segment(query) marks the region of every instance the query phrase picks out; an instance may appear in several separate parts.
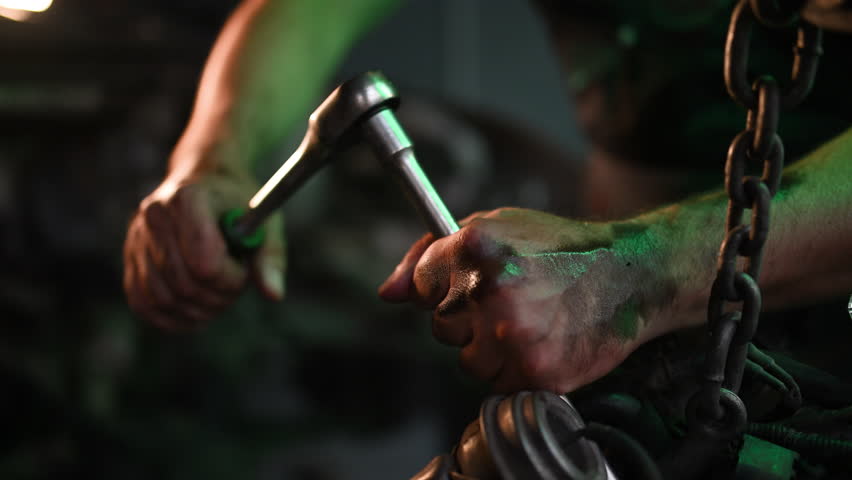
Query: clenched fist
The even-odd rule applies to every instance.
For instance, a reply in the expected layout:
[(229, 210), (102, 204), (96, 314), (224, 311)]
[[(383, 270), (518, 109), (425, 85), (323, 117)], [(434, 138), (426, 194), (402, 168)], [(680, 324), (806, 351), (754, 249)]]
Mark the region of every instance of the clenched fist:
[(442, 343), (461, 347), (460, 360), (462, 368), (477, 377), (493, 382), (497, 390), (506, 391), (528, 388), (547, 389), (556, 392), (568, 392), (607, 374), (640, 344), (663, 332), (662, 323), (656, 321), (667, 302), (668, 280), (663, 273), (663, 257), (655, 250), (653, 239), (642, 225), (577, 222), (536, 211), (520, 209), (500, 209), (473, 215), (461, 222), (464, 226), (454, 235), (436, 240), (429, 234), (413, 245), (395, 271), (379, 289), (380, 297), (391, 302), (409, 301), (434, 310), (433, 334)]
[(131, 307), (139, 314), (161, 327), (172, 329), (192, 329), (202, 325), (235, 300), (251, 277), (267, 298), (277, 300), (283, 299), (285, 258), (281, 215), (275, 215), (267, 222), (265, 242), (246, 263), (230, 256), (219, 228), (219, 219), (227, 210), (245, 205), (257, 188), (251, 180), (230, 175), (208, 175), (184, 179), (167, 178), (155, 191), (143, 200), (129, 227), (124, 249), (124, 287)]

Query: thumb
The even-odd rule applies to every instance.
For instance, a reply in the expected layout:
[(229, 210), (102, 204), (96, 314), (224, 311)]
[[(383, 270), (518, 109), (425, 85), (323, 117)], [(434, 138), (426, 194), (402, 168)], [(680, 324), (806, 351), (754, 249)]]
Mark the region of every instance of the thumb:
[(280, 216), (275, 216), (267, 225), (267, 235), (262, 244), (255, 253), (253, 260), (253, 277), (255, 283), (264, 296), (271, 300), (278, 301), (282, 300), (285, 295), (286, 249), (282, 223)]
[(420, 258), (435, 238), (432, 234), (426, 234), (413, 244), (396, 268), (378, 289), (379, 296), (384, 300), (390, 302), (395, 303), (406, 302), (409, 298), (409, 293), (412, 283), (412, 276), (416, 265)]

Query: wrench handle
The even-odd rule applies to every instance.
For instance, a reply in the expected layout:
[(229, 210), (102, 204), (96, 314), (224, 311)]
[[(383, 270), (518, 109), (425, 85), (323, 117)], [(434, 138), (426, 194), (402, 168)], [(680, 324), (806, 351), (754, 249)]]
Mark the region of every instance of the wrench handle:
[[(438, 238), (450, 235), (458, 231), (459, 227), (416, 159), (411, 142), (390, 108), (385, 108), (367, 118), (361, 126), (364, 134), (384, 168), (398, 183), (430, 231)], [(259, 247), (263, 243), (264, 232), (260, 225), (264, 219), (286, 200), (305, 180), (324, 164), (330, 152), (309, 135), (297, 151), (267, 183), (252, 200), (248, 209), (235, 209), (228, 212), (221, 218), (220, 225), (231, 254), (237, 257), (244, 256)]]
[(420, 166), (415, 156), (411, 142), (398, 122), (392, 110), (385, 109), (369, 117), (362, 126), (365, 136), (385, 169), (393, 176), (431, 232), (438, 238), (450, 235), (459, 230), (458, 225)]
[(261, 226), (255, 227), (248, 234), (243, 226), (244, 219), (246, 218), (246, 210), (242, 208), (235, 208), (228, 211), (220, 217), (219, 225), (227, 246), (229, 253), (236, 258), (241, 258), (258, 248), (263, 243), (265, 236), (265, 229)]
[(220, 218), (220, 227), (231, 254), (238, 258), (244, 256), (259, 247), (263, 242), (264, 235), (263, 222), (272, 214), (319, 169), (327, 163), (332, 149), (319, 141), (316, 128), (312, 127), (308, 130), (299, 147), (282, 165), (251, 199), (247, 207), (230, 210)]

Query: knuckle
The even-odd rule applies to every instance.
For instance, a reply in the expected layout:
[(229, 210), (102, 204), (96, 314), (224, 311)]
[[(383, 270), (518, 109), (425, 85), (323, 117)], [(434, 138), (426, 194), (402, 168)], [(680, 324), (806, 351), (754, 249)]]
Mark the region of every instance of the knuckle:
[(468, 260), (486, 266), (497, 267), (509, 257), (514, 256), (514, 251), (510, 245), (500, 240), (499, 231), (494, 230), (495, 223), (493, 219), (485, 218), (477, 218), (460, 231), (459, 244), (459, 255)]
[(154, 199), (149, 201), (145, 201), (140, 207), (139, 214), (144, 221), (146, 225), (152, 226), (153, 225), (160, 225), (164, 219), (164, 215), (166, 214), (166, 207), (160, 199)]
[(460, 231), (459, 238), (459, 248), (463, 254), (477, 258), (486, 255), (488, 249), (486, 247), (491, 243), (486, 226), (486, 221), (480, 218), (475, 218), (469, 224)]
[(195, 193), (192, 185), (182, 185), (177, 187), (172, 194), (168, 196), (165, 202), (168, 206), (180, 209), (184, 208), (190, 204)]
[(493, 210), (488, 214), (488, 217), (496, 218), (500, 218), (514, 215), (518, 213), (520, 209), (516, 207), (500, 207)]
[(425, 308), (435, 308), (442, 300), (443, 295), (442, 282), (427, 264), (418, 264), (415, 268), (411, 288), (410, 295), (414, 303), (419, 306)]

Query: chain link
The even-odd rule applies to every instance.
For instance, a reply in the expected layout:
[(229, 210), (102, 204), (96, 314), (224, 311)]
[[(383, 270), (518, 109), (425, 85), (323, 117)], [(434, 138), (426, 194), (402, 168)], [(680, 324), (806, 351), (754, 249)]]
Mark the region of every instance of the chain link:
[[(741, 0), (736, 6), (733, 11), (725, 45), (724, 74), (725, 81), (729, 94), (735, 101), (748, 110), (755, 110), (757, 101), (755, 92), (748, 80), (747, 72), (751, 34), (756, 20), (755, 14), (750, 5), (757, 3), (778, 3), (773, 0)], [(822, 31), (818, 27), (800, 20), (797, 26), (797, 41), (793, 48), (794, 56), (790, 83), (781, 96), (780, 106), (787, 109), (797, 106), (809, 93), (815, 77), (819, 57), (822, 53)], [(772, 22), (765, 24), (771, 26)]]
[[(784, 146), (777, 132), (780, 108), (790, 108), (800, 103), (811, 89), (821, 49), (821, 30), (798, 19), (798, 11), (804, 3), (800, 0), (740, 0), (733, 10), (725, 46), (724, 78), (730, 97), (748, 110), (745, 129), (734, 138), (729, 147), (725, 169), (725, 189), (729, 198), (724, 238), (719, 251), (716, 278), (712, 286), (708, 306), (708, 321), (711, 343), (704, 367), (703, 385), (690, 401), (686, 416), (690, 426), (702, 430), (715, 429), (717, 434), (736, 435), (744, 430), (746, 418), (745, 408), (735, 393), (739, 391), (751, 339), (757, 328), (762, 299), (758, 284), (764, 245), (769, 232), (771, 199), (778, 191), (784, 164)], [(747, 75), (750, 39), (755, 21), (772, 28), (795, 25), (798, 33), (789, 85), (782, 90), (772, 76), (763, 75), (750, 82)], [(762, 164), (761, 176), (746, 175), (747, 165)], [(750, 223), (742, 223), (745, 210), (751, 210)]]

